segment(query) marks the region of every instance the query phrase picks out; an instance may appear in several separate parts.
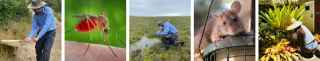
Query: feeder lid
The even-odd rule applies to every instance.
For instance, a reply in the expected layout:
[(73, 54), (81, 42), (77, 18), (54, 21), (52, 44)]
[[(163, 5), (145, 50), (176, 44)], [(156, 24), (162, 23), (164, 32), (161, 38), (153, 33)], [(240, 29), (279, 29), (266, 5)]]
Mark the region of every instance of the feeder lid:
[(237, 35), (229, 36), (224, 39), (220, 41), (218, 41), (214, 43), (210, 43), (207, 48), (204, 49), (204, 53), (203, 56), (209, 55), (211, 53), (219, 49), (227, 48), (232, 47), (246, 46), (250, 46), (254, 47), (255, 44), (254, 39), (254, 32), (250, 32), (248, 33), (244, 33)]

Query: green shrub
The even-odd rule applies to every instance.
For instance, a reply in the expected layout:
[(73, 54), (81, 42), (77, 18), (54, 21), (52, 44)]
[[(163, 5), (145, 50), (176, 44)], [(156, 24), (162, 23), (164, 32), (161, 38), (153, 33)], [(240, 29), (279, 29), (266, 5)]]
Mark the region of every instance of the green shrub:
[(292, 5), (288, 4), (290, 5), (280, 5), (282, 6), (273, 5), (273, 8), (266, 9), (268, 10), (266, 11), (260, 11), (259, 24), (259, 44), (260, 50), (258, 51), (262, 52), (267, 48), (280, 42), (281, 39), (287, 39), (290, 43), (291, 45), (289, 46), (297, 47), (303, 45), (300, 43), (304, 43), (301, 41), (299, 41), (291, 38), (292, 34), (295, 31), (291, 31), (285, 30), (288, 26), (292, 24), (292, 21), (297, 20), (297, 21), (301, 21), (303, 18), (303, 13), (305, 12), (304, 7), (303, 5), (297, 6)]
[[(28, 5), (26, 0), (0, 0), (0, 25), (4, 25), (8, 24), (9, 20), (10, 22), (12, 18), (13, 19), (20, 18), (26, 15), (27, 15), (31, 14), (27, 11), (30, 9), (27, 9), (27, 5)], [(17, 21), (19, 20), (14, 20)]]
[(283, 30), (288, 26), (292, 24), (293, 19), (299, 21), (303, 19), (302, 13), (303, 14), (305, 10), (304, 11), (304, 6), (302, 5), (298, 7), (297, 7), (290, 5), (283, 5), (282, 7), (276, 6), (275, 5), (273, 9), (270, 9), (266, 12), (261, 12), (260, 14), (261, 16), (259, 17), (263, 19), (261, 20), (265, 20), (268, 25), (270, 25), (272, 30)]
[(54, 8), (52, 9), (56, 12), (59, 12), (60, 14), (61, 10), (61, 0), (47, 0), (46, 3), (52, 8)]
[[(7, 28), (4, 26), (10, 24), (10, 22), (25, 21), (22, 19), (20, 18), (27, 17), (31, 17), (31, 12), (29, 8), (26, 7), (30, 4), (30, 1), (32, 0), (0, 0), (0, 28)], [(60, 13), (61, 11), (61, 0), (46, 0), (46, 1), (49, 6), (53, 8), (56, 13)], [(30, 21), (26, 21), (29, 22), (31, 22), (31, 18)]]

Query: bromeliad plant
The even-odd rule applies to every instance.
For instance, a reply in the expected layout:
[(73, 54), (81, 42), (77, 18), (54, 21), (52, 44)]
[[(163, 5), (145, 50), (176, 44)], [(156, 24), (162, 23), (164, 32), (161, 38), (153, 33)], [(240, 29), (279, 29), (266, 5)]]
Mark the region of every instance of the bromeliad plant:
[(273, 9), (270, 9), (266, 12), (261, 12), (260, 16), (261, 14), (260, 18), (262, 18), (262, 20), (265, 20), (267, 24), (269, 24), (273, 30), (283, 30), (288, 26), (291, 24), (292, 24), (293, 19), (298, 20), (302, 20), (303, 18), (302, 14), (303, 14), (305, 10), (304, 11), (304, 6), (302, 5), (298, 7), (295, 7), (291, 5), (283, 5), (282, 7), (276, 6), (275, 5)]
[(263, 55), (260, 58), (261, 61), (267, 61), (271, 60), (276, 61), (291, 61), (296, 57), (300, 55), (297, 53), (295, 47), (297, 46), (291, 46), (293, 45), (289, 43), (293, 43), (294, 44), (298, 42), (297, 40), (293, 40), (287, 36), (290, 35), (291, 31), (284, 30), (287, 29), (285, 28), (294, 23), (292, 22), (297, 20), (299, 21), (303, 19), (302, 13), (303, 14), (305, 10), (303, 5), (299, 6), (295, 6), (288, 4), (290, 5), (280, 5), (282, 6), (273, 5), (273, 8), (271, 8), (264, 12), (260, 12), (260, 16), (261, 20), (259, 20), (259, 28), (260, 26), (259, 32), (260, 36), (259, 34), (260, 47), (261, 47), (259, 51), (263, 52), (265, 53), (259, 53)]
[(299, 56), (300, 56), (297, 52), (296, 54), (297, 49), (294, 48), (289, 46), (288, 43), (289, 45), (289, 41), (286, 39), (281, 39), (281, 41), (277, 44), (271, 47), (266, 49), (264, 53), (266, 55), (263, 55), (260, 59), (260, 61), (292, 61), (299, 60)]
[[(303, 16), (301, 16), (304, 12), (304, 6), (295, 7), (291, 5), (287, 5), (279, 6), (274, 5), (273, 9), (269, 9), (268, 11), (264, 12), (260, 12), (260, 16), (261, 20), (259, 21), (260, 23), (259, 28), (260, 26), (259, 33), (259, 40), (264, 44), (260, 47), (262, 47), (262, 49), (270, 47), (272, 45), (274, 45), (279, 42), (279, 39), (277, 38), (286, 38), (289, 32), (285, 30), (286, 28), (287, 27), (292, 24), (293, 21), (298, 20), (298, 21), (303, 19)], [(289, 41), (293, 41), (297, 42), (295, 40), (291, 40)]]

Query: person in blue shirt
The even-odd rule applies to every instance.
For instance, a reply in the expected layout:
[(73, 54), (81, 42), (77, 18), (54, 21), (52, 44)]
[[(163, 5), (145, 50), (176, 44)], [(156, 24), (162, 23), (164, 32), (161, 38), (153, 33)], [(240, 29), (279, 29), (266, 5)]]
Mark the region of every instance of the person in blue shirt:
[(32, 0), (30, 5), (27, 7), (33, 10), (32, 23), (31, 31), (27, 37), (26, 36), (25, 41), (32, 42), (36, 42), (35, 49), (36, 47), (36, 57), (37, 61), (49, 61), (50, 56), (50, 52), (52, 47), (55, 36), (56, 30), (56, 26), (55, 19), (56, 21), (54, 14), (53, 9), (48, 6), (44, 1), (38, 0)]
[(168, 21), (167, 21), (163, 23), (159, 23), (158, 25), (160, 28), (160, 30), (155, 34), (160, 37), (161, 37), (161, 40), (167, 50), (170, 46), (175, 45), (176, 42), (178, 38), (177, 31), (176, 27)]

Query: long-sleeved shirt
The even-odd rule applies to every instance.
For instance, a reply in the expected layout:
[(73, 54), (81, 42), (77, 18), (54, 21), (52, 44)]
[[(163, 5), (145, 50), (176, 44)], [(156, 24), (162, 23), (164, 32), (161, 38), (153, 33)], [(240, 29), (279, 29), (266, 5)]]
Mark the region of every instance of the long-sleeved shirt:
[(170, 34), (174, 34), (177, 33), (177, 30), (175, 26), (173, 25), (168, 21), (167, 20), (164, 24), (163, 22), (163, 29), (159, 32), (156, 33), (157, 35), (162, 36), (166, 36)]
[(318, 44), (315, 42), (314, 41), (315, 39), (313, 35), (309, 29), (305, 26), (304, 25), (300, 25), (304, 32), (305, 32), (304, 39), (306, 45), (304, 46), (309, 49), (313, 49), (317, 48)]
[(46, 32), (53, 30), (57, 29), (56, 28), (55, 20), (56, 20), (55, 18), (53, 9), (46, 5), (45, 7), (44, 5), (42, 9), (41, 7), (41, 14), (37, 15), (34, 14), (32, 18), (32, 29), (28, 36), (29, 37), (35, 37), (40, 38), (45, 35)]

